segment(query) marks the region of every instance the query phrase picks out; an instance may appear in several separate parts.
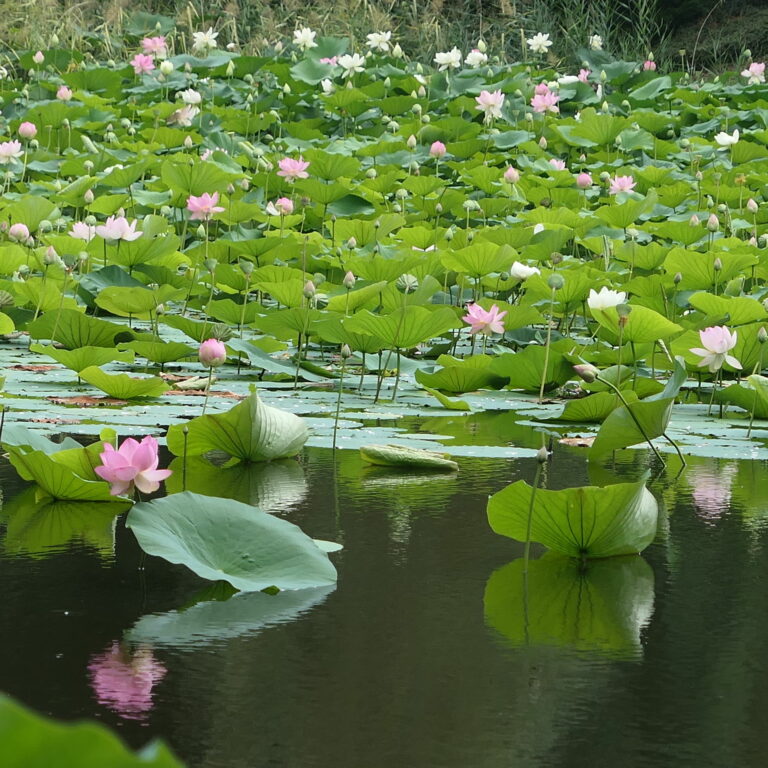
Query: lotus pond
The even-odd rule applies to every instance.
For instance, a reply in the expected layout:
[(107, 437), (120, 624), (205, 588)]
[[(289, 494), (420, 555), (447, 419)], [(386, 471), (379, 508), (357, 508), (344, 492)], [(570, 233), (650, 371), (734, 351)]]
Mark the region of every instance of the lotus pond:
[[(0, 351), (3, 363), (0, 546), (5, 624), (0, 730), (7, 765), (120, 765), (191, 766), (576, 765), (624, 756), (632, 765), (752, 765), (764, 751), (755, 714), (764, 702), (764, 461), (768, 454), (768, 379), (764, 374), (768, 319), (768, 118), (762, 62), (708, 81), (585, 48), (579, 74), (564, 72), (541, 34), (529, 39), (522, 62), (482, 50), (440, 52), (432, 63), (410, 60), (383, 32), (370, 35), (364, 57), (349, 42), (298, 29), (292, 42), (255, 53), (220, 47), (212, 29), (186, 40), (169, 19), (139, 15), (114, 61), (101, 61), (61, 48), (19, 54), (1, 74)], [(105, 722), (63, 726), (40, 715)]]

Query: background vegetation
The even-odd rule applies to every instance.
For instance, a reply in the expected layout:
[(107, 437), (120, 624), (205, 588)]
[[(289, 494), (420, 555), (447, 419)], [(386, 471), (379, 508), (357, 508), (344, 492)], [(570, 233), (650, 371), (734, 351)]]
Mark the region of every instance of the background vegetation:
[(522, 33), (549, 32), (555, 42), (552, 56), (578, 59), (577, 51), (593, 33), (601, 35), (610, 51), (619, 57), (641, 59), (652, 49), (660, 65), (674, 58), (680, 64), (680, 50), (685, 50), (687, 67), (718, 72), (734, 66), (746, 48), (759, 60), (768, 53), (768, 7), (759, 0), (315, 0), (310, 3), (301, 0), (141, 0), (0, 0), (0, 37), (9, 49), (47, 48), (52, 35), (85, 51), (113, 54), (124, 31), (130, 31), (130, 16), (138, 11), (173, 17), (181, 30), (193, 31), (207, 25), (219, 30), (222, 43), (234, 42), (243, 49), (257, 51), (279, 40), (287, 40), (298, 25), (309, 26), (329, 35), (346, 35), (359, 42), (372, 30), (393, 30), (406, 53), (424, 58), (455, 45), (466, 51), (482, 36), (495, 52), (519, 59)]

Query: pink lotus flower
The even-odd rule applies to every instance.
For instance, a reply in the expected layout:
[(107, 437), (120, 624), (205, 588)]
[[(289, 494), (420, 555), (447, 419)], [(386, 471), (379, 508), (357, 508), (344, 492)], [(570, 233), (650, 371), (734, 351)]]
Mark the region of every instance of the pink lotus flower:
[(593, 180), (590, 174), (586, 172), (582, 172), (577, 175), (576, 180), (576, 185), (581, 189), (586, 189), (590, 188), (593, 184)]
[(439, 141), (434, 141), (430, 147), (429, 154), (433, 157), (439, 159), (445, 156), (447, 150), (445, 144)]
[(134, 69), (134, 72), (138, 75), (148, 73), (155, 69), (154, 61), (152, 56), (140, 53), (139, 53), (134, 56), (130, 63)]
[(93, 657), (88, 665), (92, 688), (99, 703), (127, 719), (142, 719), (144, 715), (152, 709), (152, 689), (166, 674), (166, 667), (155, 659), (150, 648), (140, 648), (133, 652), (123, 650), (118, 642), (114, 642), (109, 650)]
[(763, 62), (752, 62), (749, 67), (741, 72), (741, 76), (748, 78), (748, 84), (760, 84), (766, 82), (765, 73), (766, 64)]
[(95, 227), (96, 234), (106, 240), (113, 241), (121, 240), (130, 241), (134, 241), (144, 234), (140, 231), (136, 231), (137, 222), (135, 219), (129, 222), (124, 216), (110, 216), (103, 225), (99, 225)]
[(37, 129), (34, 123), (26, 121), (20, 124), (18, 130), (18, 134), (24, 139), (29, 140), (34, 139), (37, 134)]
[(578, 80), (583, 83), (588, 83), (588, 78), (591, 73), (591, 70), (583, 68), (579, 70)]
[(304, 161), (301, 155), (297, 161), (291, 158), (284, 158), (279, 161), (278, 165), (280, 169), (276, 174), (283, 177), (291, 183), (297, 179), (307, 179), (309, 175), (306, 170), (310, 164), (308, 161)]
[(516, 184), (520, 179), (520, 173), (517, 169), (510, 165), (505, 171), (503, 177), (505, 181), (512, 184)]
[(551, 112), (556, 113), (560, 111), (556, 104), (559, 100), (559, 96), (549, 89), (545, 82), (536, 87), (535, 94), (530, 101), (534, 112), (540, 113)]
[(17, 140), (13, 140), (0, 143), (0, 164), (4, 165), (19, 159), (24, 153), (21, 143)]
[(621, 176), (615, 175), (610, 180), (609, 193), (613, 195), (617, 194), (620, 192), (628, 192), (634, 189), (636, 183), (631, 175)]
[(219, 195), (217, 191), (212, 194), (204, 193), (200, 196), (195, 196), (191, 195), (188, 197), (186, 207), (191, 213), (190, 219), (193, 220), (209, 221), (213, 214), (223, 212), (225, 209), (217, 204), (219, 200)]
[(554, 170), (566, 170), (566, 162), (560, 159), (552, 158), (548, 161)]
[(144, 54), (157, 56), (163, 59), (167, 54), (167, 43), (164, 36), (156, 36), (154, 37), (145, 37), (141, 42)]
[(73, 96), (73, 93), (71, 89), (65, 85), (59, 87), (56, 93), (56, 99), (67, 102), (71, 100)]
[(643, 71), (656, 71), (657, 67), (656, 62), (652, 60), (646, 60), (643, 64)]
[(493, 119), (501, 117), (501, 110), (503, 106), (505, 97), (501, 90), (490, 92), (486, 90), (482, 90), (479, 96), (476, 97), (476, 109), (484, 112), (484, 118), (485, 122), (490, 123)]
[(276, 216), (283, 216), (292, 214), (294, 210), (294, 204), (292, 200), (286, 197), (282, 197), (273, 202), (269, 202), (266, 207), (266, 210), (269, 215)]
[(26, 243), (30, 236), (30, 232), (27, 226), (22, 223), (16, 223), (11, 225), (8, 231), (8, 237), (13, 241), (22, 243)]
[(133, 494), (134, 486), (142, 493), (151, 494), (158, 490), (161, 482), (171, 475), (172, 471), (167, 469), (161, 470), (157, 469), (158, 461), (158, 443), (152, 436), (145, 436), (140, 443), (132, 438), (125, 439), (117, 450), (109, 443), (104, 443), (104, 451), (99, 455), (103, 465), (93, 468), (96, 474), (111, 485), (110, 494), (115, 495)]
[(715, 326), (700, 330), (700, 338), (703, 348), (691, 348), (690, 352), (703, 357), (698, 363), (698, 367), (707, 366), (709, 371), (713, 373), (721, 369), (725, 362), (737, 370), (743, 369), (741, 363), (734, 357), (727, 353), (737, 345), (737, 331), (732, 332), (725, 326)]
[(38, 50), (33, 56), (33, 61), (36, 65), (40, 65), (45, 62), (45, 57), (42, 51)]
[(221, 341), (211, 338), (201, 343), (199, 350), (199, 360), (205, 367), (217, 367), (221, 365), (226, 361), (227, 353), (225, 345)]
[(92, 226), (82, 222), (74, 222), (71, 230), (69, 233), (70, 237), (83, 240), (87, 243), (91, 241), (96, 235), (96, 226)]
[(465, 322), (469, 323), (471, 327), (470, 334), (473, 335), (479, 333), (486, 336), (496, 333), (504, 333), (504, 325), (502, 321), (506, 315), (507, 311), (500, 312), (497, 305), (493, 304), (489, 310), (484, 310), (478, 303), (472, 303), (467, 306), (468, 314), (462, 318)]
[(324, 57), (319, 59), (320, 63), (329, 65), (334, 67), (337, 63), (338, 59), (337, 55), (332, 57)]

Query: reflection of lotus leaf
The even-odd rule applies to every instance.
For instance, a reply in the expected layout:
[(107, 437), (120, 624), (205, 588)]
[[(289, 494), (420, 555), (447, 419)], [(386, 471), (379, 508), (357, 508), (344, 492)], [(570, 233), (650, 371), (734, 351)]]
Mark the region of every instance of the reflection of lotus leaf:
[(578, 560), (548, 554), (538, 560), (530, 561), (526, 583), (523, 558), (518, 559), (495, 571), (487, 582), (484, 600), (486, 622), (504, 636), (513, 646), (536, 645), (566, 646), (582, 651), (596, 651), (607, 655), (628, 658), (639, 657), (642, 652), (640, 633), (650, 620), (653, 611), (654, 577), (651, 567), (639, 556), (632, 556), (590, 561), (583, 568)]
[(134, 643), (146, 643), (154, 646), (193, 647), (224, 640), (253, 632), (268, 626), (291, 621), (325, 600), (335, 587), (320, 587), (316, 588), (270, 594), (262, 592), (239, 593), (224, 601), (213, 600), (197, 603), (186, 609), (145, 615), (125, 634), (124, 640)]
[(130, 508), (130, 502), (119, 503), (58, 501), (40, 493), (40, 488), (31, 487), (12, 499), (4, 508), (3, 514), (6, 524), (5, 547), (8, 552), (38, 556), (46, 556), (66, 547), (73, 541), (79, 541), (97, 550), (102, 556), (112, 557), (114, 549), (114, 525), (116, 517)]
[(180, 456), (171, 462), (170, 467), (174, 473), (165, 483), (169, 494), (182, 491), (184, 484), (187, 490), (200, 494), (233, 499), (257, 507), (268, 513), (283, 512), (298, 505), (306, 497), (307, 485), (302, 466), (296, 460), (283, 460), (266, 463), (239, 463), (226, 467), (218, 466), (201, 457), (191, 457), (187, 458), (186, 479), (183, 472), (184, 461)]

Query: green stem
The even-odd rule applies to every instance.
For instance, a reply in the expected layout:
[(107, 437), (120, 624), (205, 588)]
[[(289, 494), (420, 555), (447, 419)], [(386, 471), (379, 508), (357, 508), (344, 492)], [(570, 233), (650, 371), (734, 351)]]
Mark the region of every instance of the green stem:
[(524, 564), (523, 573), (527, 575), (528, 571), (533, 515), (536, 495), (540, 481), (540, 479), (544, 464), (543, 462), (538, 462), (530, 500), (527, 523), (525, 544), (524, 551)]

